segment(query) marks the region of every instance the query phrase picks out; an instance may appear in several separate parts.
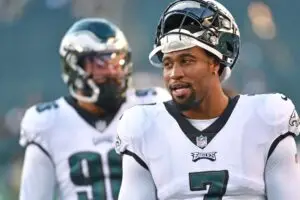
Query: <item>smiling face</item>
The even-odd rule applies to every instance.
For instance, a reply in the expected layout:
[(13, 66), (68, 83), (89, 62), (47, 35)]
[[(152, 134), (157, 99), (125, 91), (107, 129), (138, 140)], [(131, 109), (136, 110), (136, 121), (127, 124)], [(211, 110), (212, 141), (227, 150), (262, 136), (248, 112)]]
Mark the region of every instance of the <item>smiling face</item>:
[(219, 68), (219, 64), (215, 62), (215, 59), (207, 54), (204, 50), (198, 47), (194, 47), (185, 50), (177, 51), (164, 54), (163, 59), (163, 75), (165, 84), (169, 91), (173, 99), (178, 106), (183, 110), (188, 110), (192, 108), (195, 103), (199, 103), (207, 96), (212, 85), (216, 84), (220, 84), (218, 72)]

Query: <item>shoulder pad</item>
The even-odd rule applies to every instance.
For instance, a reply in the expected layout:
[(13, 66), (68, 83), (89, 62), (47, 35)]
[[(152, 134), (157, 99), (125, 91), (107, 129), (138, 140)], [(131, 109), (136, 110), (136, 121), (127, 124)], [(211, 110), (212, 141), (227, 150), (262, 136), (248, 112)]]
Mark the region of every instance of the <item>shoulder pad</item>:
[(289, 98), (284, 95), (279, 93), (274, 93), (276, 94), (270, 94), (262, 95), (262, 102), (261, 106), (258, 111), (259, 112), (261, 117), (267, 124), (272, 126), (276, 128), (276, 133), (278, 130), (279, 134), (284, 134), (288, 132), (290, 132), (296, 135), (298, 135), (300, 130), (300, 123), (299, 118), (297, 112), (293, 103)]
[(41, 103), (31, 107), (26, 111), (24, 116), (21, 122), (21, 131), (20, 144), (25, 147), (28, 143), (32, 142), (36, 142), (42, 138), (39, 137), (42, 137), (42, 133), (45, 133), (54, 123), (55, 117), (57, 112), (56, 111), (59, 107), (59, 105), (55, 102), (49, 102), (45, 103)]

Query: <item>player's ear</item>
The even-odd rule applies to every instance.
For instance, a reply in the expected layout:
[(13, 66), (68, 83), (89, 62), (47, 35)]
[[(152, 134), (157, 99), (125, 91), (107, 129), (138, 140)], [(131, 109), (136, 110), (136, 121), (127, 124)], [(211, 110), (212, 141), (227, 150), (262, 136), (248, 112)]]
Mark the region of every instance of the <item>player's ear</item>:
[(211, 71), (213, 75), (217, 75), (218, 77), (218, 73), (220, 68), (219, 62), (218, 64), (212, 57), (209, 62), (210, 68)]
[(216, 56), (211, 53), (207, 51), (205, 51), (208, 57), (208, 61), (210, 70), (211, 71), (213, 75), (218, 75), (218, 73), (220, 69), (220, 62), (218, 58)]

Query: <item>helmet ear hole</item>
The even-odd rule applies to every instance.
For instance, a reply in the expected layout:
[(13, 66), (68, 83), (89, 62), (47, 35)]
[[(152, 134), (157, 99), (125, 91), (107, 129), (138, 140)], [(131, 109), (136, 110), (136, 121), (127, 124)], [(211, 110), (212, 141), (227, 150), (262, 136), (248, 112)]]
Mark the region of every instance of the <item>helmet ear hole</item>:
[(226, 42), (228, 51), (231, 52), (233, 52), (233, 46), (228, 42)]

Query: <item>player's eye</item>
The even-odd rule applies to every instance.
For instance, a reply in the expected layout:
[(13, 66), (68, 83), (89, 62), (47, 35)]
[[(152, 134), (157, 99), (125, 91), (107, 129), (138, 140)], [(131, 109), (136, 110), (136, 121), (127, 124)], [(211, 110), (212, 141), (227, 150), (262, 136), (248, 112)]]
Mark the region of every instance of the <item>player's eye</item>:
[(184, 58), (182, 59), (181, 60), (181, 65), (188, 65), (194, 63), (194, 60), (190, 58)]
[(173, 65), (172, 62), (168, 61), (163, 61), (163, 68), (166, 69), (171, 69)]

